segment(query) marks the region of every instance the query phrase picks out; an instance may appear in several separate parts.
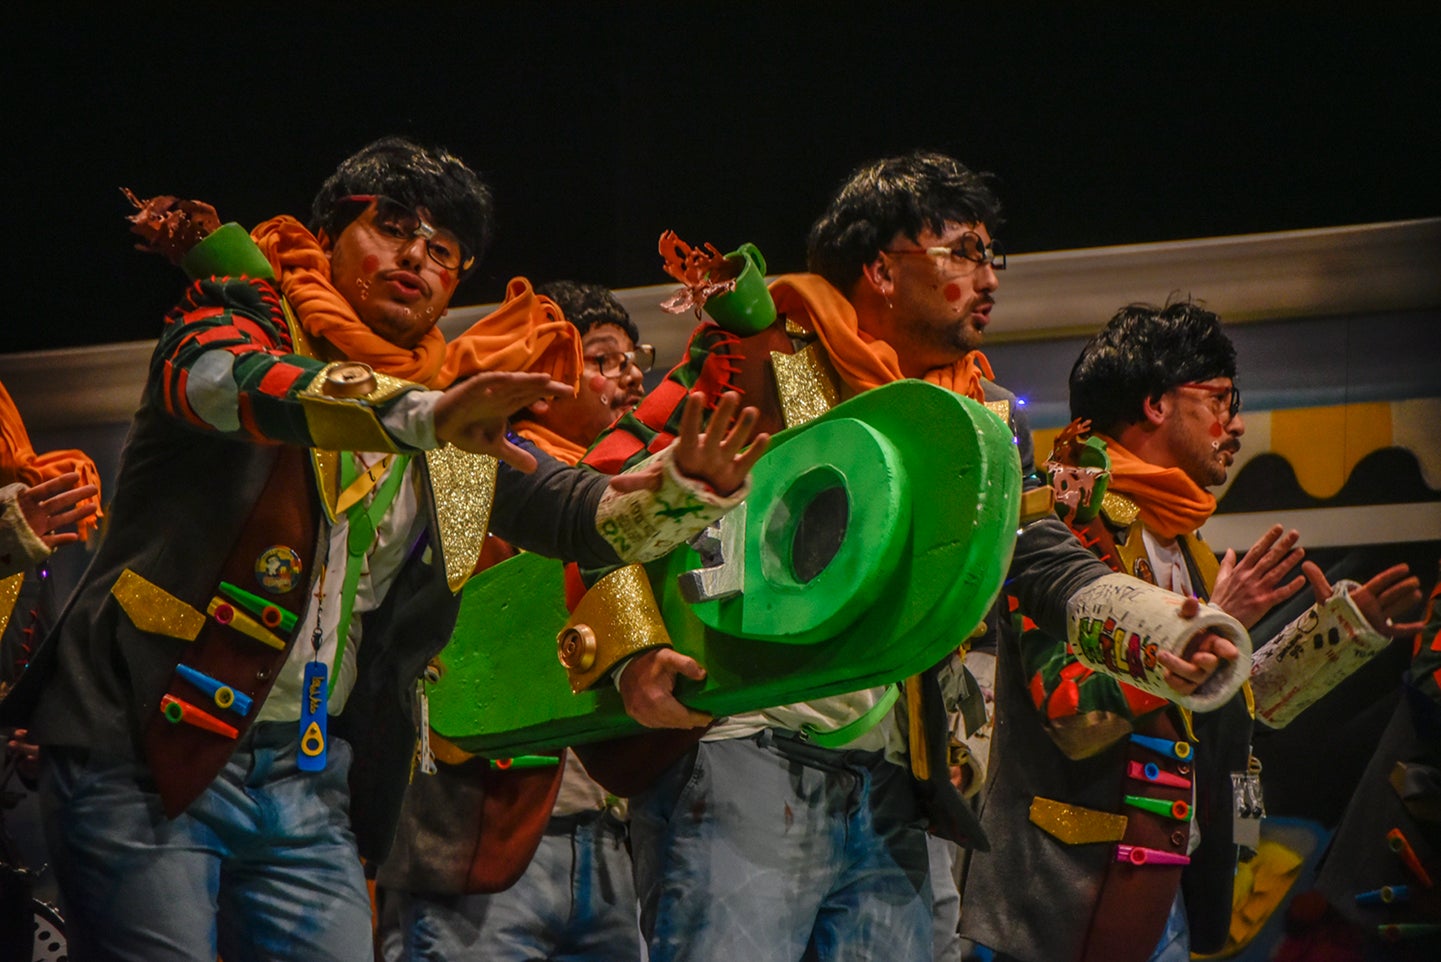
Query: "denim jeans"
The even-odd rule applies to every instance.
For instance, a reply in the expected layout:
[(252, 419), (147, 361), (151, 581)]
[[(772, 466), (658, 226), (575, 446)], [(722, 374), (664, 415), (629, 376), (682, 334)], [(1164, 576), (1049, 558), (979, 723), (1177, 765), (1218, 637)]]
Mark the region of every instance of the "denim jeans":
[(400, 957), (408, 962), (534, 962), (540, 960), (583, 962), (638, 962), (641, 952), (632, 871), (624, 824), (610, 814), (597, 813), (553, 819), (530, 865), (515, 885), (499, 893), (450, 896), (383, 890), (382, 899), (395, 901), (404, 949)]
[(183, 815), (167, 820), (142, 762), (65, 749), (43, 751), (41, 781), (47, 840), (62, 898), (72, 961), (194, 962), (223, 956), (226, 962), (277, 960), (353, 962), (371, 957), (370, 902), (348, 817), (350, 748), (343, 740), (330, 739), (328, 768), (313, 775), (296, 770), (297, 728), (292, 722), (253, 725), (221, 773)]
[(798, 962), (802, 960), (930, 960), (932, 949), (932, 906), (926, 839), (908, 773), (883, 759), (880, 752), (830, 751), (799, 743), (765, 730), (752, 738), (705, 742), (666, 772), (653, 788), (631, 800), (632, 836), (643, 931), (647, 938), (650, 962)]

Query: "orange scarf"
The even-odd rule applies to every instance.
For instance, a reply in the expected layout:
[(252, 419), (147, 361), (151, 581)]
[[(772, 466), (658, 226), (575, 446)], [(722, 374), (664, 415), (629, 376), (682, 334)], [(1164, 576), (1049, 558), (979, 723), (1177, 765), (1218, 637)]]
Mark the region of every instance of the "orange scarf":
[(516, 423), (515, 430), (518, 434), (530, 440), (547, 453), (559, 460), (571, 466), (577, 465), (588, 449), (536, 422), (528, 420)]
[[(33, 486), (72, 471), (78, 473), (80, 485), (94, 484), (99, 489), (100, 477), (93, 460), (81, 451), (73, 449), (56, 450), (42, 454), (36, 453), (14, 401), (0, 382), (0, 483), (6, 484), (18, 481)], [(93, 501), (97, 508), (96, 514), (77, 522), (77, 530), (83, 540), (87, 541), (101, 515), (99, 493), (81, 504)]]
[(316, 238), (294, 218), (282, 215), (260, 224), (251, 234), (280, 279), (280, 287), (307, 334), (328, 343), (346, 359), (366, 362), (375, 370), (441, 390), (455, 381), (483, 371), (527, 371), (548, 373), (554, 379), (576, 385), (582, 368), (580, 338), (551, 299), (535, 294), (525, 277), (510, 280), (502, 307), (478, 320), (472, 327), (447, 344), (438, 327), (432, 328), (414, 349), (399, 348), (376, 334), (360, 320), (354, 309), (331, 284), (329, 256)]
[(1113, 439), (1099, 434), (1105, 442), (1111, 463), (1109, 490), (1128, 497), (1138, 505), (1142, 523), (1159, 537), (1168, 540), (1197, 531), (1217, 509), (1215, 497), (1200, 487), (1179, 468), (1163, 468), (1142, 460)]
[[(816, 274), (786, 274), (776, 279), (769, 288), (779, 312), (817, 334), (836, 370), (849, 387), (858, 392), (903, 379), (897, 354), (891, 345), (860, 330), (855, 309), (836, 288)], [(924, 380), (981, 402), (984, 398), (982, 378), (995, 379), (990, 364), (981, 352), (972, 350), (952, 364), (927, 371)]]

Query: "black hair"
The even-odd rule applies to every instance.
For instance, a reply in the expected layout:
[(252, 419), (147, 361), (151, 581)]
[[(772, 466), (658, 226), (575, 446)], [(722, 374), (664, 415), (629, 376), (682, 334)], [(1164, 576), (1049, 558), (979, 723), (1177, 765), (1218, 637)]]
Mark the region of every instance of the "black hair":
[(455, 233), (477, 264), (489, 248), (494, 228), (494, 206), (490, 189), (462, 160), (442, 147), (426, 148), (398, 136), (378, 139), (345, 159), (320, 187), (312, 202), (310, 230), (317, 233), (323, 230), (333, 241), (361, 211), (340, 201), (351, 195), (382, 194), (411, 207), (425, 207), (439, 225)]
[(577, 329), (582, 336), (595, 326), (602, 324), (610, 324), (621, 328), (637, 345), (640, 341), (639, 331), (626, 309), (609, 289), (601, 285), (563, 280), (557, 280), (538, 286), (536, 292), (552, 299), (559, 305), (565, 316)]
[(898, 232), (914, 240), (923, 229), (943, 234), (947, 222), (985, 226), (993, 235), (1000, 223), (1000, 202), (990, 188), (991, 175), (973, 172), (948, 155), (929, 151), (915, 151), (909, 154), (875, 161), (855, 170), (809, 231), (807, 257), (809, 270), (822, 276), (843, 293), (849, 293), (865, 267)]
[(1114, 436), (1120, 429), (1143, 420), (1143, 402), (1154, 401), (1178, 385), (1221, 377), (1236, 378), (1236, 351), (1229, 337), (1223, 332), (1219, 316), (1189, 301), (1168, 303), (1165, 307), (1134, 303), (1117, 311), (1104, 328), (1087, 342), (1073, 366), (1069, 377), (1070, 417), (1090, 419), (1093, 431)]

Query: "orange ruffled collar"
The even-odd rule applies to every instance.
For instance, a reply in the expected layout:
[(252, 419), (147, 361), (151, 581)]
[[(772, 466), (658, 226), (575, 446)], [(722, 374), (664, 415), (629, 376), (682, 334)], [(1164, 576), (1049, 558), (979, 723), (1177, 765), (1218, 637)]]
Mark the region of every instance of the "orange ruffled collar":
[(558, 380), (577, 385), (582, 368), (580, 338), (553, 300), (534, 293), (529, 281), (521, 277), (510, 280), (502, 306), (447, 343), (438, 327), (432, 328), (414, 349), (400, 348), (371, 331), (331, 283), (329, 256), (317, 239), (293, 217), (279, 216), (257, 226), (251, 235), (279, 277), (281, 290), (308, 336), (325, 342), (345, 359), (365, 362), (376, 370), (438, 390), (480, 371), (543, 371)]
[(1211, 516), (1217, 507), (1215, 497), (1199, 486), (1179, 468), (1163, 468), (1142, 460), (1111, 437), (1100, 435), (1106, 443), (1111, 463), (1109, 490), (1125, 496), (1137, 504), (1143, 525), (1160, 537), (1168, 540), (1197, 531)]
[[(838, 373), (852, 390), (858, 392), (903, 379), (897, 354), (891, 344), (860, 331), (855, 309), (836, 288), (817, 274), (782, 274), (769, 287), (778, 311), (818, 335)], [(950, 365), (925, 372), (924, 380), (981, 402), (985, 400), (982, 379), (995, 379), (987, 358), (979, 351), (971, 351)]]

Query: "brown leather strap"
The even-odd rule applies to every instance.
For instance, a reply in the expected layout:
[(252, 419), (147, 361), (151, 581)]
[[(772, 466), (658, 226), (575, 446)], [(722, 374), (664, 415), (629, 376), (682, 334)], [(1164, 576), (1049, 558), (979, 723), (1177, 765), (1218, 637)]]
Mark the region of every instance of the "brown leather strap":
[(497, 770), (487, 766), (481, 775), (483, 798), (474, 849), (466, 881), (466, 892), (493, 893), (509, 888), (521, 877), (533, 858), (546, 827), (560, 789), (565, 761), (563, 756), (553, 768)]
[[(220, 571), (215, 594), (222, 579), (262, 597), (298, 616), (303, 615), (312, 578), (318, 509), (305, 448), (281, 446), (268, 481)], [(274, 631), (288, 643), (279, 651), (208, 618), (198, 637), (184, 649), (180, 662), (252, 698), (251, 711), (245, 716), (218, 708), (210, 696), (177, 675), (168, 692), (235, 727), (243, 738), (275, 680), (296, 635), (309, 634), (310, 626), (298, 623), (292, 632)], [(184, 723), (171, 723), (157, 706), (145, 733), (145, 754), (168, 818), (183, 812), (210, 784), (233, 752), (238, 740)], [(278, 546), (289, 547), (300, 559), (299, 575), (289, 590), (277, 593), (258, 584), (256, 562), (268, 550)], [(200, 601), (203, 610), (209, 598)], [(195, 537), (206, 537), (202, 529)]]
[[(1081, 962), (1145, 962), (1153, 952), (1163, 932), (1180, 883), (1184, 866), (1139, 865), (1116, 861), (1113, 845), (1087, 936)], [(1117, 810), (1128, 818), (1122, 843), (1184, 855), (1189, 845), (1190, 824), (1126, 805), (1119, 797)], [(1126, 770), (1132, 761), (1157, 764), (1164, 773), (1183, 775), (1194, 784), (1193, 757), (1184, 761), (1156, 753), (1127, 740)], [(1136, 795), (1168, 801), (1192, 802), (1192, 789), (1133, 780), (1123, 772), (1122, 795)], [(1173, 741), (1179, 738), (1177, 728), (1165, 710), (1147, 719), (1140, 734)]]

